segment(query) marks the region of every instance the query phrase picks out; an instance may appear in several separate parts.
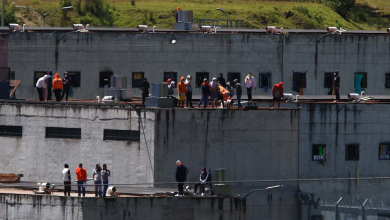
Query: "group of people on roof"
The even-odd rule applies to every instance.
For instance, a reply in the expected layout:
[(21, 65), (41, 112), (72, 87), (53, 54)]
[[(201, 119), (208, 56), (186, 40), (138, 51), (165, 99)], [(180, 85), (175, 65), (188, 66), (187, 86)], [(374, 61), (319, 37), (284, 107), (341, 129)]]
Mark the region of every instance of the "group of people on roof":
[(40, 102), (45, 100), (50, 101), (52, 100), (52, 92), (53, 90), (56, 100), (57, 101), (61, 101), (64, 97), (65, 95), (65, 101), (67, 101), (69, 96), (73, 96), (73, 94), (70, 94), (71, 90), (72, 82), (71, 78), (69, 76), (68, 72), (64, 72), (64, 78), (63, 76), (62, 80), (57, 72), (54, 76), (54, 79), (52, 79), (53, 74), (52, 70), (49, 70), (46, 74), (38, 79), (36, 85), (37, 90)]
[[(233, 79), (233, 85), (225, 80), (221, 72), (217, 77), (218, 78), (212, 78), (211, 84), (207, 78), (204, 78), (202, 83), (198, 83), (201, 89), (201, 97), (199, 102), (197, 105), (199, 109), (203, 101), (205, 109), (211, 101), (212, 108), (216, 108), (220, 101), (224, 109), (226, 100), (232, 100), (234, 93), (234, 87), (237, 101), (238, 109), (242, 109), (241, 101), (242, 89), (239, 79)], [(176, 98), (174, 106), (184, 108), (185, 103), (187, 108), (194, 108), (192, 102), (192, 95), (193, 91), (192, 82), (192, 76), (188, 75), (185, 79), (183, 75), (177, 85), (178, 98), (175, 97), (174, 86), (175, 88), (175, 82), (169, 77), (165, 83), (168, 85), (168, 97)], [(245, 84), (247, 91), (248, 99), (249, 103), (253, 101), (252, 96), (252, 89), (256, 90), (256, 81), (253, 75), (250, 72), (245, 78)], [(272, 108), (276, 100), (280, 108), (280, 101), (283, 96), (283, 82), (274, 85), (272, 91), (273, 97)], [(149, 90), (150, 86), (146, 77), (141, 84), (142, 96), (142, 104), (145, 105), (145, 98), (149, 96)]]

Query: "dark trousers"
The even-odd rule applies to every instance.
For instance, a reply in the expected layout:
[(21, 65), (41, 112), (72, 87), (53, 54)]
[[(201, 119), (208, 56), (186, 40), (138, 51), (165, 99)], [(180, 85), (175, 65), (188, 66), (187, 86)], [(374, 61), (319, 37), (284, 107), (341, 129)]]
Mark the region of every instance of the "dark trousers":
[(64, 193), (65, 197), (66, 195), (70, 196), (71, 186), (71, 181), (64, 181)]
[(336, 100), (340, 100), (339, 87), (335, 87), (334, 89), (335, 97), (336, 95)]
[(192, 104), (192, 92), (188, 92), (187, 90), (186, 99), (186, 104), (187, 108), (190, 104), (191, 109), (193, 107)]
[(54, 92), (56, 99), (56, 101), (61, 101), (61, 90), (59, 89), (55, 89)]
[(107, 182), (103, 181), (103, 197), (106, 197), (106, 193), (108, 188), (108, 180)]
[(197, 188), (200, 187), (200, 193), (205, 193), (205, 184), (197, 183), (196, 185), (195, 183), (194, 193), (198, 192), (197, 191)]
[(81, 188), (82, 190), (83, 196), (85, 196), (85, 187), (83, 185), (85, 181), (77, 181), (78, 191), (78, 196), (82, 195), (81, 194)]
[(51, 99), (52, 95), (52, 88), (51, 87), (47, 87), (47, 101), (51, 100), (52, 98)]
[(66, 93), (66, 97), (65, 101), (69, 100), (68, 99), (70, 89), (65, 90), (65, 88), (62, 92), (61, 99), (61, 101)]
[(239, 110), (241, 108), (242, 110), (241, 99), (241, 95), (237, 95), (239, 94), (235, 95), (237, 96), (237, 100), (238, 108)]
[(148, 97), (149, 93), (150, 92), (144, 92), (146, 93), (142, 93), (142, 104), (145, 104), (145, 98)]
[(248, 88), (247, 89), (248, 101), (251, 101), (252, 99), (252, 87)]
[(99, 197), (102, 196), (102, 181), (100, 180), (96, 181), (94, 181), (95, 185), (95, 194), (96, 198), (98, 195)]
[(182, 195), (184, 194), (184, 183), (178, 183), (178, 189), (179, 193), (177, 194)]
[(39, 97), (40, 102), (41, 101), (44, 101), (43, 94), (43, 88), (37, 88), (38, 93)]

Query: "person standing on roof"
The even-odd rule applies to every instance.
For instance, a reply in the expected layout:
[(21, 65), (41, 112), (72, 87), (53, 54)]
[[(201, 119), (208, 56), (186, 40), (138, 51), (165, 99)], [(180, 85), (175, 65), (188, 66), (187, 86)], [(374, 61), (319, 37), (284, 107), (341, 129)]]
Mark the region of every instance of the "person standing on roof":
[(242, 89), (241, 85), (238, 81), (238, 79), (234, 79), (235, 86), (236, 90), (236, 94), (237, 98), (238, 109), (242, 109), (241, 101)]
[(336, 97), (336, 100), (333, 102), (338, 102), (340, 99), (339, 86), (340, 88), (340, 80), (339, 71), (337, 70), (335, 70), (333, 76), (332, 84), (333, 90), (332, 98), (334, 93)]
[(188, 170), (187, 167), (182, 164), (180, 160), (177, 160), (176, 163), (177, 167), (176, 168), (176, 180), (178, 184), (178, 194), (174, 196), (184, 196), (184, 183), (187, 179)]
[(80, 198), (81, 194), (81, 187), (83, 192), (83, 197), (85, 197), (85, 190), (87, 178), (87, 173), (85, 168), (83, 168), (83, 164), (81, 163), (80, 162), (79, 167), (76, 168), (77, 185), (78, 187), (78, 195)]
[(63, 88), (63, 86), (62, 79), (60, 78), (58, 73), (56, 73), (54, 77), (53, 84), (52, 82), (53, 87), (53, 91), (56, 98), (56, 101), (60, 101), (61, 99), (61, 92)]
[(173, 81), (169, 78), (166, 83), (168, 86), (168, 98), (172, 98), (174, 101), (174, 107), (176, 107), (178, 102), (178, 100), (174, 95), (174, 90), (175, 82)]
[(98, 163), (93, 171), (93, 175), (92, 177), (94, 181), (95, 187), (95, 197), (101, 197), (102, 195), (102, 178), (101, 167), (99, 163)]
[(207, 78), (204, 78), (204, 81), (201, 86), (202, 95), (200, 100), (198, 104), (198, 107), (199, 109), (202, 102), (203, 100), (204, 102), (204, 108), (207, 108), (208, 103), (208, 99), (211, 93), (211, 89), (209, 84)]
[(40, 101), (44, 101), (44, 87), (46, 87), (45, 80), (49, 79), (51, 77), (48, 75), (44, 75), (43, 77), (39, 78), (36, 84), (37, 92), (38, 90), (39, 99)]
[(51, 100), (52, 94), (52, 80), (53, 80), (52, 78), (53, 74), (52, 70), (49, 70), (48, 73), (48, 75), (51, 77), (47, 79), (47, 101), (51, 101), (52, 99)]
[(182, 108), (184, 108), (184, 103), (187, 91), (186, 87), (185, 80), (184, 76), (182, 76), (179, 83), (178, 82), (177, 88), (179, 100), (178, 105), (178, 107), (180, 107), (180, 103), (182, 104)]
[(211, 91), (210, 95), (212, 106), (212, 108), (216, 107), (216, 103), (218, 99), (219, 90), (219, 86), (217, 82), (217, 79), (215, 78), (213, 78), (211, 83), (210, 86)]
[(166, 83), (168, 86), (168, 96), (174, 96), (174, 88), (173, 90), (175, 82), (173, 81), (169, 78)]
[(278, 108), (280, 108), (280, 103), (281, 99), (283, 96), (283, 82), (279, 82), (279, 84), (275, 84), (273, 87), (272, 92), (273, 96), (273, 100), (271, 105), (272, 109), (274, 106), (274, 102), (277, 101), (278, 103)]
[(62, 172), (64, 185), (64, 196), (67, 196), (67, 193), (69, 197), (70, 196), (71, 186), (71, 176), (69, 168), (69, 166), (70, 165), (66, 164), (65, 163), (64, 168)]
[(251, 73), (250, 73), (246, 76), (245, 81), (247, 89), (248, 101), (249, 102), (253, 101), (252, 100), (252, 89), (253, 87), (255, 91), (256, 89), (256, 84), (255, 79)]
[(188, 75), (186, 81), (185, 81), (187, 93), (186, 94), (186, 103), (187, 109), (190, 105), (190, 108), (193, 108), (192, 101), (192, 91), (193, 91), (191, 83), (192, 81), (192, 76), (190, 75)]
[[(226, 89), (227, 83), (226, 85), (226, 81), (223, 77), (223, 74), (221, 73), (219, 73), (217, 79), (218, 84), (221, 86)], [(218, 94), (218, 100), (220, 100), (222, 104), (223, 109), (224, 108), (224, 104), (223, 95), (220, 91)]]
[(200, 183), (196, 183), (195, 186), (193, 195), (197, 195), (197, 190), (198, 186), (200, 188), (201, 196), (204, 196), (205, 190), (205, 184), (211, 181), (211, 175), (207, 172), (206, 167), (203, 167), (201, 170), (200, 179)]
[(148, 82), (146, 76), (144, 79), (143, 77), (143, 82), (140, 84), (142, 92), (142, 105), (145, 105), (145, 98), (149, 96), (149, 90), (150, 86)]
[(103, 197), (106, 197), (106, 193), (108, 188), (108, 182), (109, 184), (108, 178), (110, 175), (110, 170), (107, 169), (107, 165), (105, 164), (103, 164), (103, 170), (101, 172), (103, 183)]
[(69, 96), (70, 89), (72, 82), (71, 78), (69, 77), (68, 72), (64, 72), (64, 78), (62, 79), (63, 83), (63, 89), (61, 97), (61, 101), (63, 99), (65, 94), (66, 94), (66, 97), (65, 102), (69, 101), (68, 100), (68, 96)]

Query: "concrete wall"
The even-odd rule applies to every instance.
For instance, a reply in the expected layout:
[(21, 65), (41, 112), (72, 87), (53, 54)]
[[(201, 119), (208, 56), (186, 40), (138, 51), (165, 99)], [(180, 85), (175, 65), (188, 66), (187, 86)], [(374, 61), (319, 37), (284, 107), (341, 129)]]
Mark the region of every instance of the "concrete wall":
[[(390, 104), (375, 104), (359, 103), (357, 104), (349, 104), (338, 111), (344, 104), (308, 104), (302, 105), (302, 110), (300, 124), (300, 178), (322, 178), (335, 177), (339, 178), (360, 177), (384, 177), (388, 176), (387, 167), (390, 163), (390, 160), (379, 160), (379, 144), (389, 142), (390, 126), (390, 118), (388, 112), (390, 108)], [(374, 195), (382, 197), (384, 192), (389, 192), (390, 181), (386, 179), (369, 179), (367, 180), (354, 181), (346, 180), (309, 182), (301, 181), (300, 184), (301, 189), (310, 192), (322, 194), (332, 193), (340, 195), (343, 194), (357, 194)], [(323, 165), (317, 161), (312, 161), (312, 144), (326, 144), (326, 160)], [(347, 144), (359, 144), (359, 161), (346, 161), (345, 150)]]
[[(8, 65), (16, 74), (16, 79), (22, 80), (21, 86), (18, 90), (18, 98), (38, 98), (33, 83), (33, 71), (53, 69), (61, 74), (65, 71), (81, 71), (81, 86), (75, 89), (75, 98), (91, 99), (98, 95), (103, 95), (104, 89), (99, 87), (99, 71), (113, 71), (114, 75), (128, 76), (128, 88), (132, 85), (131, 73), (141, 71), (153, 83), (158, 83), (162, 81), (164, 72), (177, 72), (178, 79), (182, 76), (192, 75), (195, 81), (196, 72), (210, 72), (210, 78), (215, 77), (221, 72), (227, 78), (227, 72), (241, 72), (240, 80), (244, 83), (244, 77), (249, 72), (253, 73), (259, 84), (259, 73), (264, 72), (272, 73), (272, 84), (284, 81), (285, 92), (297, 94), (292, 91), (292, 72), (307, 72), (307, 86), (304, 90), (304, 94), (310, 95), (327, 94), (329, 89), (324, 88), (324, 72), (331, 72), (336, 69), (340, 70), (341, 80), (340, 94), (346, 94), (354, 91), (354, 72), (368, 71), (368, 83), (367, 94), (377, 94), (386, 95), (390, 94), (390, 89), (385, 89), (384, 83), (385, 73), (390, 72), (390, 60), (389, 36), (335, 35), (327, 35), (316, 45), (316, 41), (322, 36), (297, 34), (291, 35), (228, 34), (188, 34), (184, 33), (176, 34), (171, 33), (159, 34), (139, 34), (111, 32), (97, 33), (69, 33), (65, 36), (61, 33), (15, 33), (9, 34), (8, 57)], [(262, 89), (253, 91), (255, 95), (271, 95)], [(194, 94), (200, 94), (200, 88), (194, 88)], [(140, 95), (140, 89), (134, 89), (134, 95)], [(177, 39), (177, 44), (170, 44), (172, 39)], [(64, 37), (59, 41), (55, 40)]]
[[(273, 110), (248, 111), (228, 110), (211, 110), (159, 109), (156, 113), (155, 162), (155, 182), (172, 182), (175, 178), (176, 160), (180, 159), (189, 170), (188, 181), (193, 182), (199, 181), (200, 169), (205, 166), (212, 169), (221, 168), (226, 168), (226, 181), (239, 181), (235, 183), (231, 183), (233, 195), (244, 195), (254, 189), (263, 188), (274, 185), (285, 184), (284, 188), (273, 191), (256, 193), (248, 197), (247, 217), (251, 219), (298, 219), (298, 208), (295, 194), (298, 189), (298, 182), (279, 182), (275, 180), (298, 179), (298, 155), (299, 109), (277, 111)], [(269, 182), (246, 182), (250, 180), (274, 180)]]
[[(108, 168), (112, 170), (110, 181), (114, 183), (138, 183), (153, 182), (153, 177), (150, 166), (149, 158), (143, 137), (140, 142), (112, 141), (103, 141), (103, 129), (134, 130), (140, 130), (138, 117), (135, 111), (128, 108), (113, 108), (101, 106), (95, 107), (86, 105), (81, 106), (8, 104), (0, 104), (0, 125), (12, 125), (23, 126), (23, 137), (18, 138), (12, 137), (1, 137), (0, 173), (19, 173), (24, 174), (23, 181), (52, 182), (62, 182), (61, 172), (65, 163), (68, 163), (72, 172), (72, 179), (77, 180), (74, 171), (80, 162), (87, 170), (88, 177), (92, 177), (92, 173), (96, 163), (106, 163)], [(81, 140), (50, 138), (45, 138), (45, 127), (56, 127), (81, 128)], [(153, 148), (154, 130), (145, 125), (146, 139), (149, 147)], [(144, 111), (141, 116), (143, 121), (154, 120), (154, 115)]]
[(173, 219), (194, 220), (210, 219), (231, 220), (245, 220), (245, 203), (241, 203), (238, 198), (214, 198), (216, 197), (202, 198), (148, 197), (136, 197), (108, 198), (104, 199), (94, 198), (62, 197), (52, 196), (25, 195), (9, 194), (0, 194), (0, 219), (38, 219), (36, 220), (49, 219), (80, 220), (85, 219), (110, 219), (114, 220), (118, 219), (147, 220), (169, 220)]

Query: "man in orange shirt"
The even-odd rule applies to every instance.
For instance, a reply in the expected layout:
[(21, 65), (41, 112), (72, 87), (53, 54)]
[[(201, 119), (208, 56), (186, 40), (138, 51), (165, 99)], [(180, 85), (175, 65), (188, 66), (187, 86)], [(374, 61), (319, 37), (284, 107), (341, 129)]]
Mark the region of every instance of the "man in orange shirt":
[(76, 170), (77, 181), (78, 191), (78, 195), (80, 198), (81, 194), (81, 186), (83, 189), (83, 197), (85, 197), (85, 190), (87, 178), (87, 175), (86, 170), (80, 162), (78, 169), (77, 167)]
[(187, 91), (186, 87), (185, 80), (184, 76), (182, 76), (179, 83), (178, 83), (177, 87), (179, 99), (178, 107), (180, 107), (180, 103), (182, 103), (182, 108), (184, 108), (184, 103)]

